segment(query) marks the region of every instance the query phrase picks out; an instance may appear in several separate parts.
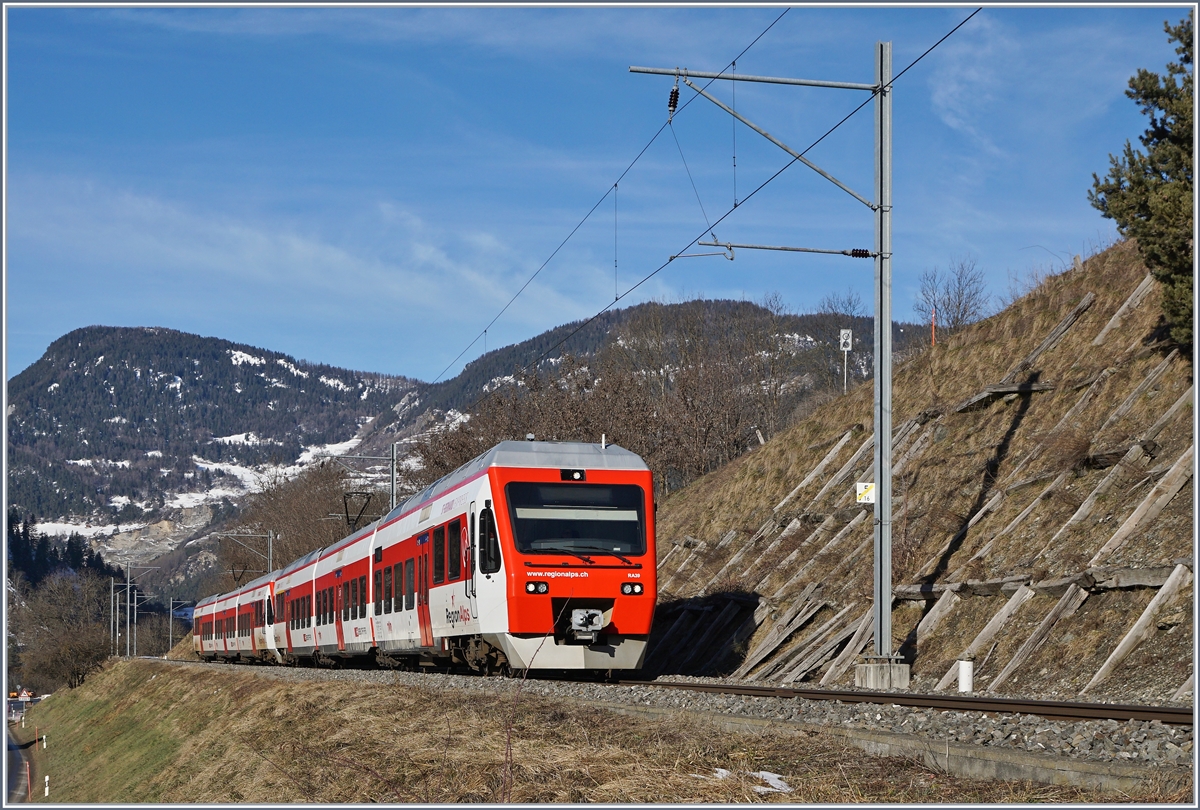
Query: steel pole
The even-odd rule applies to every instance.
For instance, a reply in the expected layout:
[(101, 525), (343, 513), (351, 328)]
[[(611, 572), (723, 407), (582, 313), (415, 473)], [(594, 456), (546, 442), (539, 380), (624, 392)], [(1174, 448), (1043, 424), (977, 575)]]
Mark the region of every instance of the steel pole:
[(892, 79), (892, 51), (890, 42), (876, 42), (876, 79), (878, 90), (875, 101), (876, 156), (875, 169), (876, 195), (879, 205), (875, 213), (875, 282), (874, 363), (875, 386), (874, 423), (875, 440), (874, 469), (876, 496), (874, 508), (874, 597), (875, 655), (881, 658), (892, 656), (891, 602), (892, 598), (892, 333), (891, 299), (892, 123), (891, 83)]
[(396, 504), (397, 468), (396, 443), (391, 443), (391, 469), (390, 510), (395, 508)]
[(110, 637), (110, 656), (115, 654), (115, 578), (110, 576), (110, 619), (109, 623)]
[(173, 598), (169, 598), (168, 625), (168, 631), (169, 635), (168, 654), (173, 647)]
[(133, 614), (134, 618), (133, 631), (133, 654), (136, 658), (137, 652), (137, 626), (138, 604), (135, 598), (133, 605)]
[(126, 658), (130, 658), (130, 640), (131, 618), (130, 598), (132, 590), (131, 571), (129, 564), (127, 565), (126, 611)]

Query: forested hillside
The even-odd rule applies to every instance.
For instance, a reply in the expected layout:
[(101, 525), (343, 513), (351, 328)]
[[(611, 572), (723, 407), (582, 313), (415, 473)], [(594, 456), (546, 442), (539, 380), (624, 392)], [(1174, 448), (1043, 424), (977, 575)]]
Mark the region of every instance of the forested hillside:
[[(392, 404), (415, 384), (410, 380), (307, 363), (276, 352), (160, 328), (87, 327), (69, 333), (52, 344), (42, 358), (8, 382), (9, 463), (8, 502), (38, 516), (81, 515), (117, 518), (114, 502), (138, 501), (148, 508), (162, 504), (165, 494), (207, 488), (221, 471), (198, 469), (194, 458), (245, 465), (294, 462), (304, 447), (351, 438), (362, 423)], [(128, 517), (140, 516), (142, 510), (129, 507)]]

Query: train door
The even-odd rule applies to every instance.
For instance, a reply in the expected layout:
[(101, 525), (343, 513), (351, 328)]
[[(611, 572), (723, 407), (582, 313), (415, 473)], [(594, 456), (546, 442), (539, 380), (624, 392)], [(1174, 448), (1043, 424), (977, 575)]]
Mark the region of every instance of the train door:
[(476, 595), (476, 574), (477, 518), (476, 502), (472, 501), (469, 507), (469, 513), (468, 526), (463, 528), (464, 564), (463, 562), (465, 596), (469, 606), (471, 619), (478, 618)]
[[(343, 586), (341, 582), (336, 582), (333, 589), (334, 595), (334, 621), (337, 643), (337, 647), (339, 651), (345, 651), (345, 639), (343, 621), (345, 614), (346, 604)], [(342, 572), (338, 571), (339, 577)]]
[(426, 647), (433, 647), (433, 638), (429, 600), (429, 581), (431, 565), (430, 545), (428, 542), (422, 545), (422, 550), (417, 559), (418, 566), (417, 603), (418, 620), (420, 628), (421, 646)]

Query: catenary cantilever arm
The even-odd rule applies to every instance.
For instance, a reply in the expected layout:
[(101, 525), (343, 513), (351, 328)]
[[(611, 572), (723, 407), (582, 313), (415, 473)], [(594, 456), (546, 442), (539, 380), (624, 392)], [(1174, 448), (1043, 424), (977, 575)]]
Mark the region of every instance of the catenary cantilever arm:
[(878, 206), (853, 190), (782, 142), (697, 86), (685, 77), (684, 82), (697, 93), (710, 101), (758, 133), (856, 199), (873, 210), (877, 210)]

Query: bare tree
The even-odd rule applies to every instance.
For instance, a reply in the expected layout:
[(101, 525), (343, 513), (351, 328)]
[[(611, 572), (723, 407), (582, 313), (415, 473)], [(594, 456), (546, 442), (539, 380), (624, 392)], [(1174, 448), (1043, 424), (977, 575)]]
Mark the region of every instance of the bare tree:
[(838, 292), (830, 293), (823, 297), (818, 305), (817, 312), (821, 314), (842, 315), (852, 318), (864, 317), (866, 313), (861, 295), (851, 287), (847, 287), (844, 293)]
[(585, 358), (566, 356), (539, 369), (514, 374), (510, 383), (483, 398), (464, 425), (435, 434), (416, 451), (422, 462), (425, 480), (430, 483), (503, 439), (520, 439), (531, 432), (541, 439), (596, 442), (601, 435), (643, 456), (664, 492), (677, 488), (731, 460), (756, 441), (756, 430), (769, 434), (781, 427), (795, 393), (799, 350), (794, 340), (782, 333), (787, 314), (777, 296), (760, 306), (744, 302), (689, 301), (672, 307), (655, 304), (640, 309), (596, 355)]
[(943, 274), (937, 267), (924, 272), (921, 277), (921, 286), (914, 309), (926, 324), (933, 321), (935, 308), (937, 328), (946, 334), (950, 334), (986, 316), (990, 305), (990, 297), (987, 292), (984, 274), (973, 258), (952, 259), (949, 269)]
[(24, 647), (20, 658), (23, 683), (47, 693), (62, 686), (73, 688), (82, 684), (87, 676), (100, 667), (110, 652), (109, 617), (110, 584), (91, 572), (78, 573), (62, 571), (50, 575), (34, 590), (22, 594), (22, 599), (10, 601), (14, 608), (14, 627)]
[[(277, 570), (307, 553), (335, 542), (350, 533), (344, 515), (347, 509), (346, 493), (356, 491), (373, 491), (363, 518), (373, 519), (388, 509), (388, 496), (355, 482), (346, 470), (331, 460), (318, 465), (311, 466), (292, 479), (279, 476), (266, 481), (262, 489), (250, 498), (241, 519), (229, 530), (231, 534), (265, 535), (269, 530), (273, 535), (273, 564)], [(226, 578), (221, 587), (232, 588), (252, 580), (266, 570), (266, 540), (261, 538), (245, 539), (239, 543), (227, 538), (220, 541), (218, 555), (220, 566)], [(348, 505), (353, 514), (361, 504), (361, 498)]]

